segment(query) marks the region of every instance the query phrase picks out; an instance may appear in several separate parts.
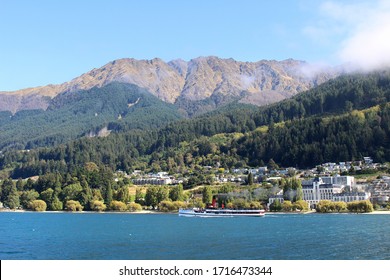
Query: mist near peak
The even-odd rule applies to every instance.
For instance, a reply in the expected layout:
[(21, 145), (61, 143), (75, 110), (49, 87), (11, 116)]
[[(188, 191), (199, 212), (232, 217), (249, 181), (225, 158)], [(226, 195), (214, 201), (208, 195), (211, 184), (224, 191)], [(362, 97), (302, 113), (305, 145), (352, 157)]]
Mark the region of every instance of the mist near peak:
[(386, 0), (376, 0), (368, 1), (364, 0), (354, 1), (332, 1), (323, 1), (317, 6), (315, 18), (307, 23), (302, 29), (302, 33), (318, 47), (324, 49), (330, 50), (330, 54), (320, 63), (310, 62), (311, 65), (302, 65), (301, 71), (309, 77), (320, 71), (320, 72), (333, 67), (338, 73), (365, 73), (380, 70), (390, 69), (390, 1)]

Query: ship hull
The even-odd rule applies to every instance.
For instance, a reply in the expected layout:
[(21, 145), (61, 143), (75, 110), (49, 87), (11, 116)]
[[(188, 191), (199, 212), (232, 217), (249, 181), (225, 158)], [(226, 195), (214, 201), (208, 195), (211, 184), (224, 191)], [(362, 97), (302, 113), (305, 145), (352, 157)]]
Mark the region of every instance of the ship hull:
[(254, 209), (247, 210), (225, 209), (179, 209), (179, 216), (185, 216), (190, 217), (194, 216), (199, 217), (250, 217), (261, 217), (265, 215), (265, 211), (263, 210), (252, 210)]

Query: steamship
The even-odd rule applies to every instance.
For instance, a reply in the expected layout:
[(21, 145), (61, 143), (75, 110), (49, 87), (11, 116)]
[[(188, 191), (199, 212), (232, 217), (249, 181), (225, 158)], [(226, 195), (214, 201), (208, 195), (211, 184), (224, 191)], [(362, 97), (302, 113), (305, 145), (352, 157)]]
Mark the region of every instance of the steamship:
[(221, 208), (217, 207), (216, 199), (214, 197), (212, 204), (205, 208), (180, 209), (179, 210), (179, 216), (188, 216), (211, 217), (226, 217), (247, 216), (260, 217), (265, 215), (265, 210), (261, 209), (233, 209), (225, 208), (223, 203)]
[(179, 216), (188, 216), (211, 217), (224, 217), (247, 216), (252, 216), (257, 217), (264, 216), (265, 214), (265, 210), (259, 209), (235, 209), (215, 208), (217, 209), (211, 208), (204, 208), (206, 209), (198, 208), (195, 208), (191, 209), (179, 209)]

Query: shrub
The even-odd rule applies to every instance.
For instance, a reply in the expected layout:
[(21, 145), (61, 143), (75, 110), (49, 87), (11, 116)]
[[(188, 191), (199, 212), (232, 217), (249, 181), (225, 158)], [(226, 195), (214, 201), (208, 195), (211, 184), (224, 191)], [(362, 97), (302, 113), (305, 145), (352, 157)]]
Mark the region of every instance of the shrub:
[(186, 208), (187, 206), (187, 204), (185, 202), (181, 201), (174, 201), (173, 204), (175, 208), (175, 210), (177, 210), (181, 208)]
[(120, 211), (122, 212), (127, 210), (127, 207), (125, 203), (120, 201), (113, 200), (110, 205), (110, 209), (116, 211)]
[(142, 209), (142, 208), (141, 204), (133, 202), (131, 202), (127, 207), (127, 208), (130, 212), (141, 211)]
[(65, 209), (68, 211), (73, 211), (71, 212), (77, 211), (81, 211), (83, 210), (83, 206), (81, 205), (79, 201), (71, 200), (70, 200), (66, 202)]
[(34, 211), (40, 211), (38, 212), (46, 211), (47, 207), (47, 205), (45, 201), (41, 200), (34, 200), (29, 203), (29, 208), (33, 210)]
[(361, 212), (359, 213), (368, 212), (372, 212), (373, 210), (373, 206), (371, 202), (367, 200), (364, 200), (360, 201), (354, 201), (347, 203), (347, 207), (349, 211), (354, 212)]
[(250, 208), (253, 209), (263, 209), (263, 207), (259, 201), (251, 201), (250, 204)]
[(295, 202), (294, 201), (293, 208), (293, 209), (303, 211), (307, 211), (309, 210), (309, 206), (307, 202), (303, 200), (299, 200)]
[(347, 203), (343, 201), (337, 201), (339, 202), (334, 202), (334, 207), (337, 212), (339, 212), (347, 210)]
[(282, 210), (282, 205), (279, 200), (275, 200), (270, 206), (270, 211), (272, 211), (277, 212)]
[(159, 203), (159, 205), (158, 209), (163, 212), (170, 212), (176, 210), (175, 207), (175, 206), (172, 201), (164, 200)]
[(105, 211), (107, 207), (106, 206), (103, 201), (95, 200), (92, 202), (91, 203), (91, 210), (100, 212)]
[(282, 210), (286, 212), (292, 211), (293, 209), (293, 205), (291, 201), (287, 200), (285, 200), (282, 204)]
[(190, 203), (186, 206), (191, 208), (194, 207), (200, 208), (204, 208), (207, 206), (205, 205), (207, 204), (203, 203), (202, 198), (196, 198), (190, 202)]
[(232, 201), (233, 205), (233, 208), (242, 209), (246, 209), (251, 208), (251, 207), (250, 203), (246, 201), (247, 200), (241, 198), (237, 198)]
[(333, 206), (333, 202), (329, 200), (322, 200), (320, 201), (319, 201), (316, 207), (316, 211), (321, 213), (325, 213), (332, 212), (334, 208)]

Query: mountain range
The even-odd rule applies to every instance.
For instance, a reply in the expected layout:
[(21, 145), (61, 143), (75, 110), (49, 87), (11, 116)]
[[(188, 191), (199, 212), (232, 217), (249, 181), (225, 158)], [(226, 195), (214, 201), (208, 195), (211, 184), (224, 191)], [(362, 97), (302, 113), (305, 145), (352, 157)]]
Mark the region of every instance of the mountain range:
[(82, 90), (88, 90), (95, 87), (100, 88), (113, 82), (132, 84), (145, 89), (163, 101), (176, 105), (185, 114), (191, 115), (216, 108), (233, 100), (258, 105), (263, 105), (273, 103), (314, 87), (328, 80), (337, 76), (342, 72), (340, 69), (332, 68), (317, 70), (311, 65), (305, 62), (291, 59), (281, 61), (269, 60), (263, 60), (256, 62), (242, 62), (231, 59), (226, 59), (210, 56), (208, 57), (200, 57), (186, 61), (180, 59), (166, 62), (158, 58), (150, 60), (139, 60), (127, 58), (113, 61), (97, 69), (92, 70), (70, 81), (57, 85), (50, 85), (9, 92), (4, 91), (0, 92), (0, 111), (9, 111), (13, 114), (23, 110), (41, 109), (46, 110), (50, 105), (53, 98), (64, 93), (73, 93)]
[[(390, 70), (365, 74), (341, 75), (314, 88), (272, 105), (259, 107), (234, 102), (206, 114), (188, 119), (180, 117), (175, 106), (162, 101), (145, 90), (134, 85), (116, 83), (76, 93), (66, 93), (55, 98), (48, 110), (21, 111), (11, 116), (7, 113), (0, 113), (0, 150), (0, 177), (23, 178), (53, 172), (74, 172), (89, 162), (115, 170), (145, 170), (153, 172), (166, 171), (184, 174), (195, 173), (203, 166), (217, 166), (227, 169), (248, 166), (262, 166), (266, 163), (274, 162), (282, 166), (310, 167), (326, 162), (357, 160), (369, 155), (377, 162), (390, 161)], [(106, 132), (111, 129), (115, 131), (106, 137), (84, 137)], [(206, 178), (199, 175), (196, 184), (207, 182)], [(90, 124), (90, 128), (85, 132), (85, 124)], [(96, 127), (104, 130), (98, 131)]]

